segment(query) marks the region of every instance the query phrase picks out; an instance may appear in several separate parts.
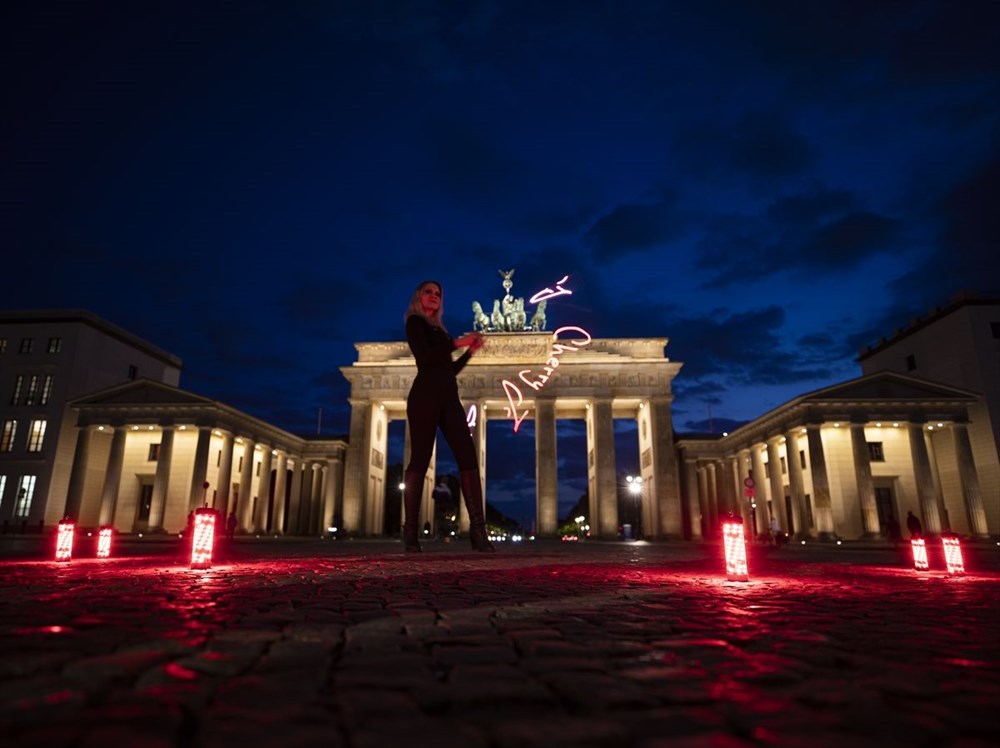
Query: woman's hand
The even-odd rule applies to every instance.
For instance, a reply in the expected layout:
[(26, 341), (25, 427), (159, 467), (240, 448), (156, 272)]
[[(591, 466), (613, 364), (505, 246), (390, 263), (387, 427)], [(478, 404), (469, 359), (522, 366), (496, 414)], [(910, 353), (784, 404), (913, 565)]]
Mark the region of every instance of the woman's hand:
[(465, 347), (469, 348), (470, 352), (474, 353), (481, 349), (484, 343), (482, 334), (478, 333), (470, 333), (456, 339), (455, 343), (457, 347)]

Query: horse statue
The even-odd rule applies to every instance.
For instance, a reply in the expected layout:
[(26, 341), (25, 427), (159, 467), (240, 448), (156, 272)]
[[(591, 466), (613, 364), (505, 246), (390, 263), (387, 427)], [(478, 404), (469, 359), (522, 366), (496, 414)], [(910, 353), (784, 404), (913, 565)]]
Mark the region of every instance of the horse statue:
[(500, 300), (495, 299), (493, 309), (490, 318), (492, 328), (496, 331), (506, 331), (506, 326), (504, 316), (500, 309)]
[(490, 328), (490, 320), (489, 316), (485, 314), (480, 303), (477, 301), (472, 301), (472, 309), (474, 318), (473, 325), (473, 331), (487, 332)]
[(544, 299), (538, 302), (537, 307), (531, 318), (529, 325), (531, 330), (536, 332), (544, 330), (546, 325), (546, 320), (545, 311), (547, 300)]

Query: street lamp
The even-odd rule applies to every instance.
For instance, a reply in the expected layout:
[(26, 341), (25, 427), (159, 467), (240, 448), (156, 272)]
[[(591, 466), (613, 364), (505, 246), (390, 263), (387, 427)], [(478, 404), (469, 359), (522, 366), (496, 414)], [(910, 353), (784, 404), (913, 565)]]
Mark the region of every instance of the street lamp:
[[(635, 539), (639, 536), (639, 516), (640, 518), (639, 503), (641, 500), (643, 480), (641, 476), (626, 475), (627, 492), (637, 500), (630, 504), (629, 511), (631, 521), (628, 535)], [(625, 539), (632, 539), (628, 537)]]

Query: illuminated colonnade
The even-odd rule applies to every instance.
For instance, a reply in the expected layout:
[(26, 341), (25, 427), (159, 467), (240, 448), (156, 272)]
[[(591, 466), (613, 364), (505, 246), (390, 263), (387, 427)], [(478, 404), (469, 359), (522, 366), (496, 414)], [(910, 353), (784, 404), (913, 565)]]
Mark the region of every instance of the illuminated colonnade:
[[(912, 510), (928, 533), (954, 532), (985, 537), (989, 534), (977, 472), (968, 435), (968, 408), (977, 401), (973, 393), (884, 371), (807, 394), (720, 438), (678, 438), (685, 505), (692, 507), (685, 531), (687, 537), (718, 537), (720, 521), (730, 512), (743, 518), (748, 532), (767, 533), (772, 511), (782, 531), (795, 539), (876, 538), (886, 535), (886, 523), (891, 517), (905, 528), (906, 513)], [(757, 526), (752, 527), (747, 479), (752, 478)], [(722, 473), (728, 473), (721, 489), (715, 488)]]
[[(535, 421), (536, 481), (536, 515), (539, 535), (553, 535), (558, 527), (556, 429), (560, 419), (580, 419), (586, 422), (591, 531), (600, 537), (617, 537), (618, 529), (614, 418), (629, 418), (637, 421), (640, 469), (643, 478), (642, 515), (647, 537), (681, 537), (683, 526), (671, 418), (671, 381), (682, 366), (664, 357), (667, 339), (580, 339), (573, 344), (572, 335), (561, 335), (557, 366), (546, 369), (546, 362), (552, 362), (554, 333), (486, 333), (484, 346), (459, 375), (460, 396), (466, 409), (475, 406), (476, 420), (472, 427), (487, 498), (489, 466), (486, 459), (486, 421), (505, 420), (513, 427), (528, 418)], [(375, 535), (383, 533), (388, 423), (405, 419), (405, 400), (417, 369), (407, 343), (357, 343), (358, 361), (340, 369), (351, 384), (351, 419), (343, 488), (344, 526), (349, 531)], [(433, 523), (431, 492), (435, 483), (435, 454), (426, 478), (421, 515)], [(466, 530), (468, 519), (463, 506), (459, 526)], [(409, 455), (409, 433), (405, 435), (404, 464)], [(585, 333), (574, 327), (579, 338)]]
[(62, 440), (73, 453), (66, 470), (54, 472), (54, 480), (64, 480), (67, 499), (63, 512), (46, 520), (55, 523), (65, 514), (84, 526), (113, 526), (120, 532), (176, 532), (185, 529), (189, 512), (206, 504), (226, 515), (235, 509), (239, 531), (247, 533), (320, 534), (335, 520), (346, 445), (342, 440), (303, 439), (224, 405), (161, 383), (138, 380), (73, 401), (71, 408), (77, 412), (76, 438)]

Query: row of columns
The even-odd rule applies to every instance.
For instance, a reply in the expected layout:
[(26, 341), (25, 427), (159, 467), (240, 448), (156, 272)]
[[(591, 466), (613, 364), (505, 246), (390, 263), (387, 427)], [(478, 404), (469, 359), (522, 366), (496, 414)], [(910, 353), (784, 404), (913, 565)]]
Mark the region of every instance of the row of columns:
[[(660, 396), (645, 401), (650, 460), (642, 470), (647, 493), (644, 499), (644, 523), (651, 536), (681, 536), (682, 515), (677, 498), (676, 466), (670, 421), (670, 396)], [(372, 473), (371, 456), (373, 452), (385, 453), (388, 437), (386, 428), (378, 439), (372, 426), (379, 404), (363, 399), (351, 399), (351, 424), (344, 485), (344, 524), (348, 531), (380, 534), (382, 529), (373, 520), (382, 515), (379, 508), (384, 496), (375, 494), (368, 476)], [(618, 537), (617, 480), (614, 437), (613, 402), (611, 398), (592, 398), (588, 404), (586, 415), (591, 529), (600, 537)], [(536, 530), (541, 535), (554, 535), (558, 528), (557, 426), (558, 398), (542, 394), (533, 400), (536, 461)], [(486, 471), (486, 403), (468, 400), (467, 405), (475, 405), (478, 416), (472, 434), (476, 447), (485, 497)], [(467, 526), (467, 514), (461, 501), (460, 527)], [(408, 431), (404, 456), (408, 454)], [(433, 457), (429, 474), (435, 470)]]
[[(281, 450), (273, 461), (273, 448), (243, 437), (244, 457), (239, 476), (239, 495), (235, 497), (238, 527), (244, 532), (259, 532), (270, 527), (272, 532), (281, 532), (286, 523), (285, 503), (288, 455)], [(289, 534), (315, 534), (330, 526), (335, 520), (339, 459), (329, 459), (321, 461), (297, 461), (289, 491)], [(235, 440), (233, 433), (210, 427), (199, 427), (187, 498), (187, 511), (193, 511), (205, 502), (210, 446), (213, 431), (221, 434), (222, 444), (214, 506), (224, 516), (229, 514)], [(114, 523), (123, 469), (127, 438), (131, 428), (127, 426), (114, 427), (101, 493), (98, 524), (105, 526)], [(166, 507), (174, 448), (175, 426), (162, 426), (147, 529), (154, 531), (161, 528)], [(84, 497), (84, 483), (90, 458), (93, 429), (83, 426), (78, 432), (67, 492), (65, 515), (78, 518)], [(255, 512), (252, 489), (256, 446), (261, 446), (261, 460)], [(272, 493), (272, 461), (274, 465), (273, 501), (269, 517), (269, 498)]]
[[(706, 462), (687, 458), (687, 491), (691, 502), (692, 536), (700, 536), (703, 516), (709, 532), (715, 532), (721, 518), (728, 512), (740, 514), (749, 527), (750, 519), (748, 502), (742, 500), (743, 479), (752, 472), (760, 500), (764, 475), (769, 474), (769, 494), (782, 531), (794, 536), (830, 539), (836, 536), (829, 477), (820, 424), (809, 424), (789, 430), (784, 436), (772, 436), (762, 445), (741, 449), (736, 455)], [(907, 424), (915, 487), (926, 532), (934, 534), (950, 529), (943, 524), (943, 499), (935, 488), (933, 465), (923, 423)], [(877, 538), (882, 532), (878, 516), (870, 452), (863, 422), (849, 423), (852, 457), (864, 537)], [(951, 424), (964, 500), (972, 534), (985, 537), (988, 533), (977, 473), (966, 423)], [(797, 447), (803, 429), (806, 433), (806, 450), (812, 484), (813, 511), (812, 526), (806, 526), (809, 514), (805, 496), (804, 474)], [(794, 448), (786, 448), (792, 518), (790, 527), (786, 513), (780, 510), (786, 495), (779, 450), (782, 439)], [(759, 531), (765, 532), (770, 524), (770, 510), (765, 499), (756, 502)], [(767, 452), (770, 471), (764, 469), (763, 451)]]

